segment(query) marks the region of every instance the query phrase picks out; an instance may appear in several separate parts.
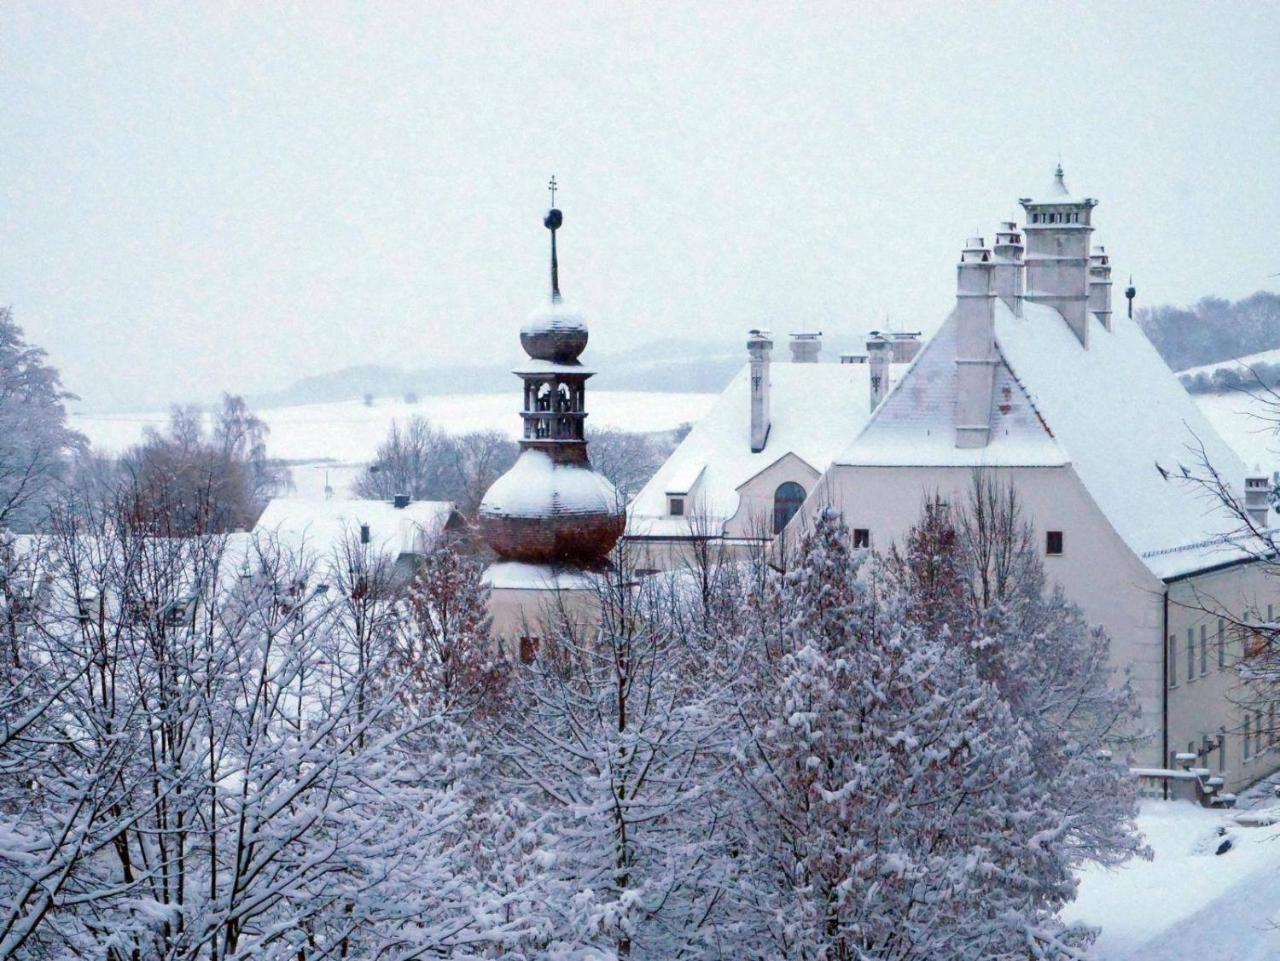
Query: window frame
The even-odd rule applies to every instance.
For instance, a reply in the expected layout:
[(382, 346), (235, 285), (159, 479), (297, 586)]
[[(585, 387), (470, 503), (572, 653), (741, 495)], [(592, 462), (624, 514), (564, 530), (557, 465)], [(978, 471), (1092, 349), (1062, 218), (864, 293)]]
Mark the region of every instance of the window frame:
[(685, 496), (680, 496), (668, 495), (668, 514), (672, 517), (685, 517)]
[[(1063, 530), (1046, 530), (1045, 547), (1045, 555), (1051, 557), (1056, 557), (1063, 556), (1065, 552), (1065, 538)], [(1056, 550), (1054, 549), (1056, 539)]]
[(866, 528), (854, 528), (852, 531), (852, 546), (856, 549), (870, 549), (870, 529)]

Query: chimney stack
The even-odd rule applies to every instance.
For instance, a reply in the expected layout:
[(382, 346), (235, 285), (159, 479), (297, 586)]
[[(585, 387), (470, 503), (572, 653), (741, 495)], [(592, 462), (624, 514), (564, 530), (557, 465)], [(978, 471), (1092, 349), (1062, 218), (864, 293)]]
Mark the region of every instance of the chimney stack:
[(770, 392), (770, 363), (772, 344), (771, 335), (768, 331), (751, 330), (747, 344), (750, 361), (750, 383), (751, 395), (750, 438), (752, 452), (760, 452), (765, 448), (770, 426), (769, 396)]
[(1264, 529), (1269, 528), (1269, 515), (1271, 494), (1273, 488), (1271, 480), (1256, 467), (1254, 471), (1245, 477), (1245, 510), (1251, 521), (1257, 528)]
[(1089, 308), (1099, 319), (1108, 331), (1112, 331), (1112, 307), (1111, 302), (1112, 288), (1110, 259), (1103, 245), (1090, 255), (1089, 276)]
[(1025, 289), (1024, 239), (1015, 222), (1003, 222), (997, 234), (993, 250), (994, 258), (994, 286), (996, 294), (1016, 316), (1021, 316), (1021, 302)]
[(895, 332), (891, 334), (891, 362), (895, 364), (907, 364), (914, 360), (922, 345), (920, 330), (912, 332)]
[(794, 333), (790, 335), (790, 342), (791, 358), (793, 363), (817, 363), (821, 349), (821, 343), (822, 333), (820, 332)]
[(955, 444), (957, 448), (980, 448), (988, 445), (990, 434), (990, 419), (995, 366), (997, 362), (994, 335), (994, 305), (996, 297), (993, 284), (994, 263), (992, 252), (986, 248), (981, 237), (969, 238), (962, 254), (957, 273), (957, 301), (955, 314), (957, 330), (957, 398), (954, 412)]
[(1074, 198), (1065, 185), (1062, 167), (1058, 165), (1053, 183), (1040, 199), (1023, 198), (1019, 201), (1025, 212), (1024, 226), (1026, 237), (1026, 300), (1045, 304), (1058, 310), (1084, 347), (1088, 347), (1090, 236), (1092, 232), (1091, 213), (1097, 202), (1094, 198)]
[(869, 364), (870, 408), (873, 412), (890, 390), (890, 378), (891, 342), (878, 331), (872, 331), (866, 344)]

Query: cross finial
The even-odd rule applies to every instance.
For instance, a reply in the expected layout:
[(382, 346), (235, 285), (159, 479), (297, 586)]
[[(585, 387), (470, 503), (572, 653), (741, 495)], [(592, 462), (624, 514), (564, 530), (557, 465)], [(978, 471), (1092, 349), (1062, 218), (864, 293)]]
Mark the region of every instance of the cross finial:
[(554, 174), (550, 178), (548, 185), (551, 201), (551, 207), (555, 208), (555, 194), (557, 190), (557, 183)]

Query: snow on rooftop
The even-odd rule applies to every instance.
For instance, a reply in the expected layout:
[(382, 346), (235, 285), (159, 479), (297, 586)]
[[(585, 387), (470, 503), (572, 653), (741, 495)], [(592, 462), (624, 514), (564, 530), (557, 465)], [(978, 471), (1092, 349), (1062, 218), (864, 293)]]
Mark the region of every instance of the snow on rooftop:
[(618, 495), (609, 481), (588, 466), (555, 463), (546, 452), (536, 449), (526, 449), (519, 457), (509, 471), (496, 480), (485, 495), (480, 508), (482, 515), (498, 517), (529, 518), (615, 514), (619, 511)]
[[(870, 417), (869, 365), (824, 363), (791, 363), (775, 361), (770, 366), (770, 392), (771, 426), (764, 451), (751, 452), (749, 364), (745, 366), (630, 504), (628, 533), (633, 536), (687, 536), (690, 530), (688, 517), (668, 517), (667, 493), (687, 492), (700, 472), (701, 476), (686, 513), (703, 513), (723, 523), (737, 512), (741, 485), (788, 454), (797, 456), (821, 473)], [(908, 365), (892, 365), (891, 379), (902, 377)]]
[(546, 565), (512, 561), (498, 561), (488, 566), (482, 576), (483, 582), (493, 589), (550, 591), (559, 590), (585, 590), (594, 588), (594, 581), (591, 575), (578, 570), (567, 570)]
[(986, 448), (962, 449), (954, 447), (953, 413), (956, 393), (954, 319), (949, 319), (854, 443), (838, 459), (837, 463), (865, 466), (1058, 466), (1070, 464), (1114, 529), (1157, 577), (1170, 577), (1244, 557), (1239, 547), (1222, 539), (1240, 525), (1208, 495), (1183, 479), (1183, 468), (1194, 474), (1198, 465), (1195, 445), (1202, 443), (1211, 462), (1229, 482), (1242, 485), (1246, 469), (1236, 452), (1224, 442), (1136, 324), (1121, 318), (1110, 333), (1091, 315), (1090, 348), (1084, 348), (1055, 308), (1027, 301), (1018, 317), (1000, 299), (995, 302), (995, 335), (1002, 363), (997, 367), (992, 412), (992, 440)]
[(940, 466), (953, 467), (1064, 466), (1069, 459), (1042, 422), (1030, 401), (1005, 364), (996, 368), (991, 415), (991, 442), (984, 448), (956, 448), (955, 443), (954, 412), (957, 392), (956, 353), (956, 324), (953, 316), (921, 350), (911, 371), (897, 383), (874, 418), (836, 460), (838, 464), (864, 466)]
[(284, 548), (318, 557), (329, 557), (350, 537), (359, 538), (362, 525), (369, 525), (371, 547), (394, 558), (416, 551), (423, 541), (439, 537), (454, 512), (453, 503), (438, 501), (413, 501), (405, 508), (397, 508), (389, 501), (284, 497), (272, 499), (255, 525), (254, 533), (275, 537)]
[(1239, 552), (1218, 540), (1239, 526), (1209, 495), (1183, 480), (1183, 468), (1196, 474), (1199, 444), (1217, 471), (1239, 488), (1246, 470), (1237, 453), (1220, 437), (1135, 322), (1121, 319), (1110, 333), (1090, 314), (1090, 347), (1085, 350), (1056, 309), (1027, 301), (1019, 318), (998, 299), (995, 314), (995, 331), (999, 351), (1112, 527), (1159, 578), (1173, 576), (1239, 557)]

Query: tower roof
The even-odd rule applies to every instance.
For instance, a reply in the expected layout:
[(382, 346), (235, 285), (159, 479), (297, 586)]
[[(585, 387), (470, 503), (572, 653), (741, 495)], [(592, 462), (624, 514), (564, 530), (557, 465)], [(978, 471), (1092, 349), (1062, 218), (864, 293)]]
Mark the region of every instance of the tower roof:
[(1020, 203), (1024, 208), (1053, 205), (1058, 206), (1082, 206), (1091, 207), (1096, 205), (1097, 200), (1087, 197), (1077, 197), (1073, 195), (1065, 183), (1065, 174), (1060, 162), (1055, 169), (1053, 181), (1037, 198), (1028, 197), (1020, 198)]

